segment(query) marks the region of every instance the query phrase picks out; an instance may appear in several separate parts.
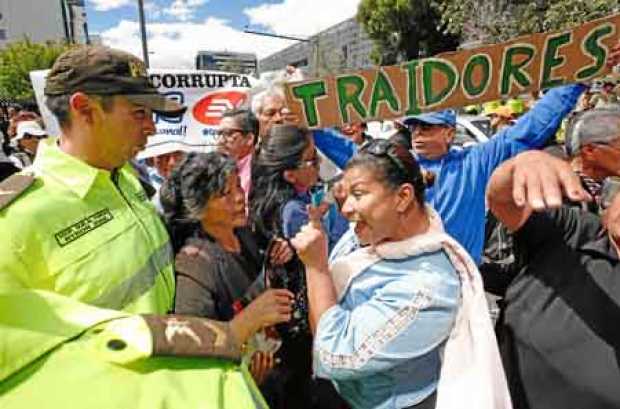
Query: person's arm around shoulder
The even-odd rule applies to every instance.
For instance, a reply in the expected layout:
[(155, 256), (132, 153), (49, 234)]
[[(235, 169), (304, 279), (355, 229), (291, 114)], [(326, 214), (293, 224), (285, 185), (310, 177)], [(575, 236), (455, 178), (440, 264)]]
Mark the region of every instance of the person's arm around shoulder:
[(588, 193), (584, 190), (577, 175), (573, 172), (569, 164), (543, 152), (535, 151), (522, 153), (498, 167), (492, 175), (487, 188), (487, 200), (491, 211), (510, 231), (517, 231), (523, 226), (533, 212), (559, 208), (562, 204), (563, 195), (574, 201), (583, 201), (590, 200)]

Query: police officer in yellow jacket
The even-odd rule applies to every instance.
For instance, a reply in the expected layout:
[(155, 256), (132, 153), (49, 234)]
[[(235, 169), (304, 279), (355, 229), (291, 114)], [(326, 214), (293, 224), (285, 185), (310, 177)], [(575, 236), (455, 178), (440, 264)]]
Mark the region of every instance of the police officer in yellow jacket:
[(49, 73), (45, 88), (46, 104), (61, 125), (62, 136), (41, 143), (32, 167), (0, 184), (0, 380), (0, 408), (64, 407), (200, 408), (215, 407), (231, 408), (262, 407), (264, 402), (239, 362), (244, 341), (261, 326), (276, 323), (265, 311), (273, 304), (291, 304), (285, 297), (256, 302), (229, 324), (189, 317), (165, 316), (172, 309), (175, 290), (173, 256), (167, 233), (128, 162), (155, 131), (152, 113), (176, 117), (184, 113), (183, 106), (162, 96), (149, 81), (142, 61), (129, 54), (101, 46), (74, 48), (59, 57)]

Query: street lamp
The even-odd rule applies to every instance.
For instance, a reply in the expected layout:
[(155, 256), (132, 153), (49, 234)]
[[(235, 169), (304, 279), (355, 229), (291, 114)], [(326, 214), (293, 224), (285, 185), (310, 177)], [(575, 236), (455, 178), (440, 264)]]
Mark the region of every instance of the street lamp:
[(256, 31), (248, 29), (247, 24), (244, 28), (244, 33), (246, 33), (263, 36), (285, 39), (290, 40), (299, 41), (308, 43), (312, 43), (312, 47), (315, 59), (315, 76), (318, 72), (319, 58), (319, 51), (318, 36), (314, 41), (310, 38), (302, 38), (293, 36), (285, 35), (281, 35), (263, 32)]
[(293, 40), (304, 42), (310, 42), (311, 40), (307, 38), (303, 38), (291, 36), (274, 34), (270, 33), (249, 30), (246, 25), (244, 28), (244, 33), (246, 33), (264, 36)]

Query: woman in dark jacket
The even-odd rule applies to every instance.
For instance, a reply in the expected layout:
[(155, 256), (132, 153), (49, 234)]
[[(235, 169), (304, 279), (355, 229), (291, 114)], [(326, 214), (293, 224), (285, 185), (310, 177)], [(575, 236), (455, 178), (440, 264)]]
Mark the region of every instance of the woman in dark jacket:
[[(287, 290), (265, 291), (264, 282), (259, 276), (262, 259), (252, 234), (246, 227), (245, 196), (240, 186), (239, 179), (234, 161), (221, 153), (190, 153), (178, 166), (162, 187), (161, 198), (165, 217), (170, 230), (176, 254), (175, 265), (177, 285), (175, 303), (175, 313), (200, 316), (225, 321), (230, 320), (246, 306), (252, 302), (270, 302), (278, 304), (275, 308), (283, 317), (290, 308), (291, 293)], [(269, 366), (273, 366), (273, 356), (257, 354), (250, 368), (259, 384)], [(292, 257), (292, 252), (282, 241), (271, 253), (271, 261), (278, 265)], [(280, 318), (279, 322), (289, 320)]]

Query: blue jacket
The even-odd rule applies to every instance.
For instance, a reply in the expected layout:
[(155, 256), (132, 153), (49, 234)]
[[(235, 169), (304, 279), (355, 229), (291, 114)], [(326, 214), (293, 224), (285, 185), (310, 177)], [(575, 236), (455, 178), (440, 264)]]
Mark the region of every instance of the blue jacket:
[[(541, 100), (512, 126), (499, 131), (487, 142), (462, 150), (450, 150), (443, 158), (436, 160), (418, 158), (420, 164), (425, 170), (433, 172), (436, 176), (434, 186), (426, 190), (426, 200), (440, 215), (447, 233), (456, 239), (470, 254), (476, 263), (480, 263), (484, 242), (485, 220), (486, 213), (485, 202), (486, 187), (493, 171), (504, 161), (526, 150), (542, 147), (547, 140), (555, 134), (565, 116), (571, 112), (585, 87), (579, 84), (560, 87), (549, 90)], [(315, 132), (315, 144), (327, 156), (339, 165), (345, 163), (342, 159), (343, 151), (352, 155), (355, 152), (350, 142), (332, 132)], [(331, 158), (333, 146), (339, 149), (337, 161)], [(338, 143), (333, 140), (339, 138)]]
[(441, 365), (440, 356), (454, 324), (460, 301), (460, 279), (443, 250), (396, 260), (380, 260), (354, 277), (339, 303), (324, 312), (318, 324), (314, 342), (314, 370), (316, 376), (332, 380), (341, 395), (356, 409), (387, 409), (408, 407), (419, 403), (436, 391)]

